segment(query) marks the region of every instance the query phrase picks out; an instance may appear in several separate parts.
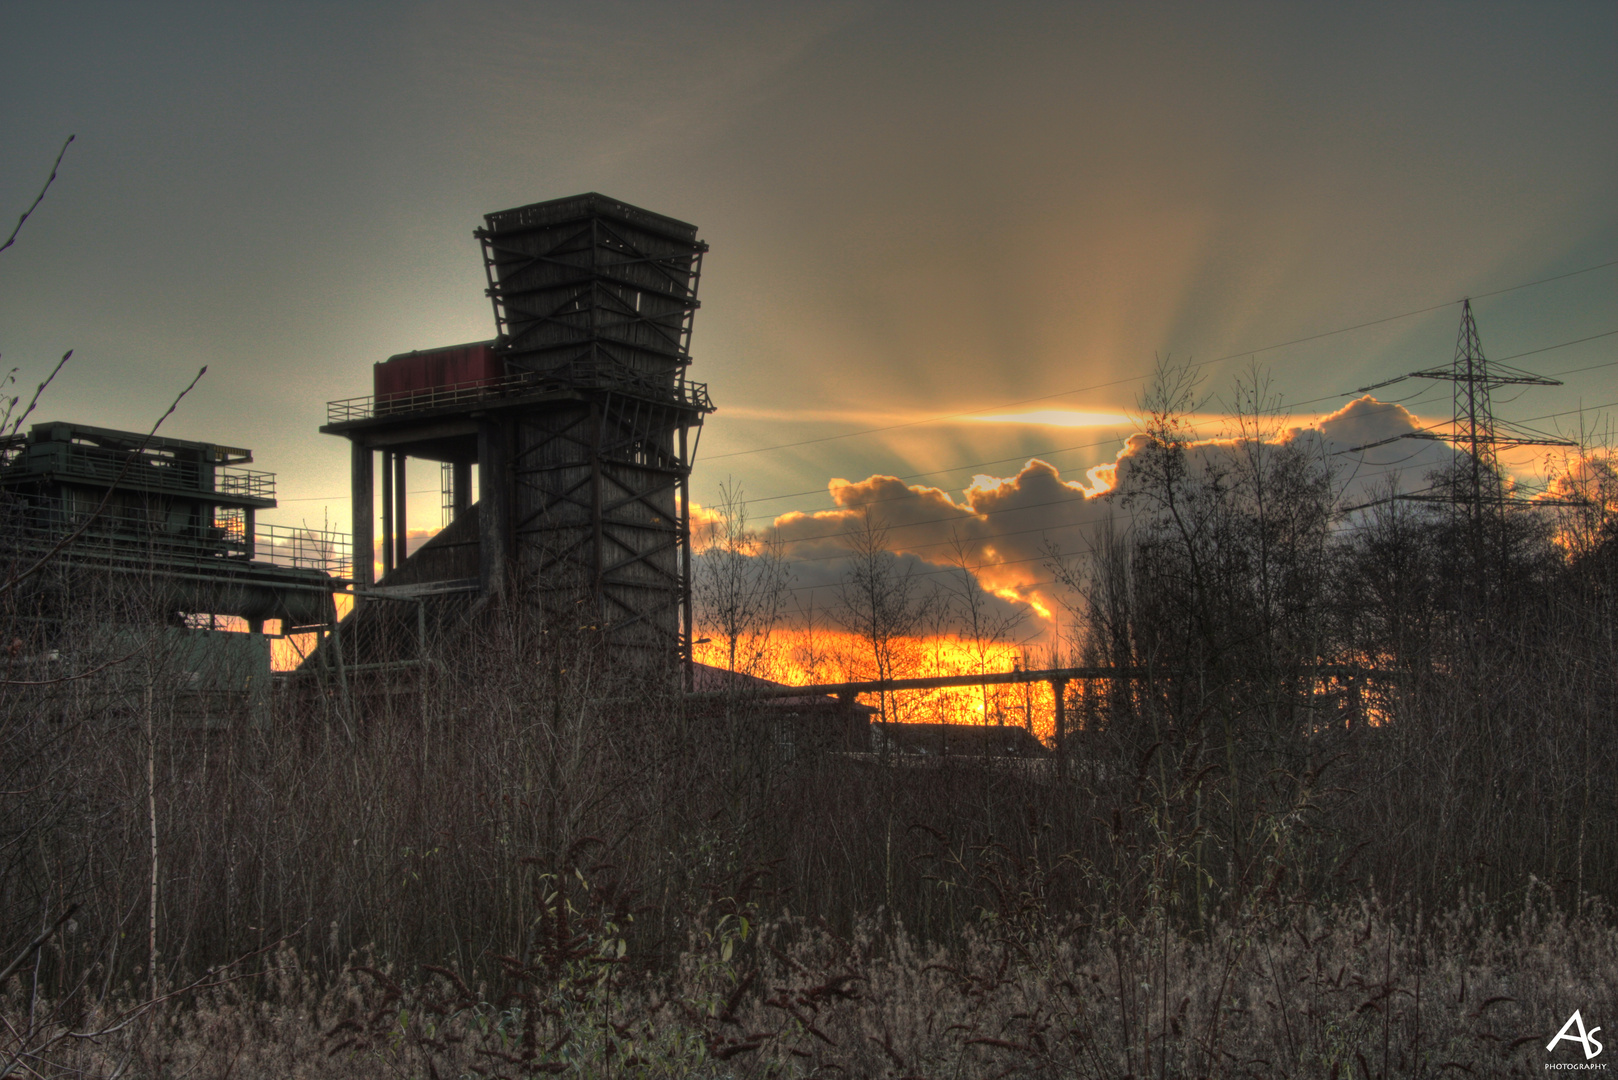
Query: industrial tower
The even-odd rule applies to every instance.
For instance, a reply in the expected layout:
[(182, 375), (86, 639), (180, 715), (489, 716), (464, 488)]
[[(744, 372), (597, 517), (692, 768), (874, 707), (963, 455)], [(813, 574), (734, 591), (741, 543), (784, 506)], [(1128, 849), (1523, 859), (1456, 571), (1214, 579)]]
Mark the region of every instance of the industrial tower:
[[(60, 422), (46, 422), (0, 440), (0, 504), (6, 518), (5, 556), (24, 568), (39, 563), (104, 579), (139, 581), (148, 616), (169, 623), (209, 615), (240, 618), (257, 634), (266, 620), (278, 620), (282, 634), (329, 625), (333, 616), (331, 572), (346, 572), (349, 559), (346, 538), (331, 533), (259, 524), (256, 513), (276, 507), (275, 474), (241, 467), (254, 461), (250, 449)], [(52, 615), (70, 621), (75, 614), (69, 609)], [(25, 592), (37, 582), (25, 578)]]
[(94, 674), (83, 686), (133, 709), (142, 678), (153, 678), (154, 665), (178, 682), (174, 698), (189, 721), (208, 723), (266, 704), (271, 679), (272, 637), (326, 629), (335, 622), (334, 595), (350, 561), (345, 535), (258, 523), (257, 514), (277, 507), (275, 474), (246, 468), (254, 459), (248, 449), (64, 422), (46, 422), (0, 439), (0, 566), (7, 589), (7, 638), (0, 662), (10, 686), (38, 694), (37, 707), (69, 700), (50, 692)]
[[(703, 417), (714, 410), (704, 385), (686, 379), (704, 244), (692, 225), (592, 193), (489, 214), (479, 230), (497, 334), (494, 340), (395, 356), (375, 367), (373, 396), (331, 403), (324, 432), (345, 436), (352, 444), (353, 543), (357, 553), (373, 546), (373, 454), (382, 453), (382, 577), (373, 583), (366, 559), (355, 560), (355, 583), (362, 616), (366, 599), (453, 593), (530, 602), (566, 627), (594, 634), (619, 658), (668, 668), (691, 655), (689, 476)], [(407, 559), (404, 487), (408, 457), (441, 462), (452, 523)], [(368, 648), (356, 660), (387, 658)]]

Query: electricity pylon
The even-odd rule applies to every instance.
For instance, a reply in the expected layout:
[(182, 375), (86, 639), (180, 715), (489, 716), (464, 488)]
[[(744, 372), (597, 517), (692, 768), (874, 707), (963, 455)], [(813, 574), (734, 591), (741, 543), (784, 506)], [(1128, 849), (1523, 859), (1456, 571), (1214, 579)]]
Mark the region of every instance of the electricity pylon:
[(1573, 442), (1509, 424), (1493, 415), (1492, 392), (1504, 386), (1560, 386), (1562, 382), (1501, 364), (1490, 365), (1485, 357), (1468, 298), (1464, 302), (1452, 365), (1410, 373), (1410, 377), (1453, 382), (1453, 416), (1448, 442), (1466, 454), (1462, 475), (1457, 477), (1447, 498), (1459, 511), (1463, 509), (1474, 537), (1482, 537), (1491, 510), (1500, 515), (1507, 505), (1546, 504), (1545, 500), (1530, 500), (1511, 494), (1503, 484), (1499, 464), (1499, 451), (1530, 446), (1573, 447)]
[(1415, 377), (1453, 383), (1453, 410), (1449, 432), (1419, 430), (1350, 448), (1341, 453), (1354, 453), (1408, 438), (1447, 442), (1465, 456), (1460, 473), (1443, 493), (1419, 492), (1392, 496), (1400, 500), (1451, 503), (1459, 513), (1462, 509), (1475, 535), (1481, 536), (1491, 509), (1502, 514), (1507, 505), (1568, 505), (1565, 500), (1524, 498), (1509, 491), (1502, 481), (1499, 464), (1499, 451), (1531, 446), (1574, 447), (1575, 443), (1498, 419), (1493, 412), (1492, 393), (1504, 386), (1561, 386), (1560, 381), (1498, 363), (1492, 365), (1486, 360), (1468, 297), (1465, 301), (1452, 364), (1398, 376), (1355, 391), (1361, 394)]
[(1507, 507), (1538, 508), (1581, 504), (1575, 500), (1543, 497), (1528, 498), (1511, 490), (1500, 472), (1499, 452), (1528, 446), (1573, 447), (1575, 443), (1498, 419), (1493, 412), (1492, 392), (1505, 386), (1560, 386), (1560, 381), (1502, 364), (1491, 364), (1486, 360), (1468, 297), (1465, 301), (1452, 364), (1416, 371), (1363, 388), (1362, 393), (1413, 378), (1447, 381), (1453, 384), (1453, 409), (1449, 432), (1419, 430), (1345, 450), (1348, 454), (1408, 438), (1448, 442), (1462, 457), (1435, 488), (1409, 493), (1399, 493), (1345, 510), (1359, 510), (1386, 501), (1410, 501), (1448, 504), (1457, 529), (1465, 529), (1473, 579), (1487, 608), (1489, 589), (1485, 583), (1496, 575), (1485, 573), (1491, 526), (1496, 536), (1495, 550), (1504, 571), (1510, 539), (1506, 516)]

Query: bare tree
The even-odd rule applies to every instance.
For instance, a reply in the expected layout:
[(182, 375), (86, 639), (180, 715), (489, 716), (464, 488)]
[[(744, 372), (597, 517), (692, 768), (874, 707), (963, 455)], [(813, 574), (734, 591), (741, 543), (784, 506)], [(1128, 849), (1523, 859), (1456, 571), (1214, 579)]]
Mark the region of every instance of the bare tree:
[[(958, 534), (952, 535), (950, 557), (953, 573), (943, 576), (942, 607), (971, 655), (974, 673), (982, 675), (988, 673), (991, 662), (999, 661), (1015, 630), (1025, 621), (1027, 612), (1022, 609), (997, 609), (994, 596), (984, 589), (978, 576), (984, 565), (973, 546)], [(983, 720), (988, 724), (991, 714), (991, 688), (985, 684), (981, 689)]]
[(815, 591), (810, 589), (806, 599), (797, 599), (795, 606), (799, 628), (798, 645), (795, 651), (795, 656), (809, 683), (826, 682), (822, 674), (832, 659), (832, 653), (824, 637), (825, 615), (815, 607)]
[(728, 671), (767, 675), (772, 665), (772, 639), (786, 609), (790, 571), (778, 535), (750, 530), (742, 488), (732, 480), (722, 484), (717, 518), (703, 532), (704, 547), (698, 558), (693, 591), (702, 623), (722, 639)]
[[(866, 508), (849, 536), (849, 566), (839, 586), (835, 617), (845, 630), (859, 638), (867, 650), (876, 680), (891, 680), (900, 666), (904, 642), (922, 626), (935, 601), (935, 595), (923, 592), (911, 566), (904, 566), (888, 547), (888, 532)], [(879, 717), (885, 723), (892, 719), (888, 692), (879, 693)]]

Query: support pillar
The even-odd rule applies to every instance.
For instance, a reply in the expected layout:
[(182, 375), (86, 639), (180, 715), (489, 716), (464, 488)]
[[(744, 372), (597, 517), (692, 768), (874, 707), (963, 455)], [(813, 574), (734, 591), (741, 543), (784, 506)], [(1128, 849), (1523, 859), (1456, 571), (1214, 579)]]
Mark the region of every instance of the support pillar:
[(394, 509), (396, 517), (393, 529), (395, 547), (394, 558), (394, 566), (402, 566), (408, 557), (408, 507), (406, 479), (406, 454), (396, 451), (393, 455), (394, 463), (394, 482), (395, 498)]
[(1066, 711), (1065, 694), (1067, 679), (1053, 679), (1050, 684), (1052, 688), (1054, 697), (1055, 736), (1058, 765), (1058, 775), (1065, 778), (1067, 772), (1066, 751)]
[(480, 544), (480, 586), (484, 596), (491, 597), (503, 595), (509, 570), (510, 546), (509, 510), (510, 502), (508, 457), (503, 426), (486, 417), (478, 421), (478, 460), (480, 496), (479, 534)]
[(870, 748), (868, 724), (863, 732), (858, 721), (859, 715), (856, 710), (857, 696), (853, 691), (841, 691), (837, 693), (838, 705), (838, 713), (841, 729), (842, 749), (855, 752), (868, 752)]
[(681, 597), (683, 624), (682, 631), (682, 655), (685, 689), (694, 693), (694, 621), (692, 587), (692, 541), (689, 510), (690, 476), (686, 427), (681, 426), (678, 433), (680, 473), (678, 484), (679, 542), (681, 546)]
[[(373, 522), (372, 451), (356, 438), (351, 445), (351, 499), (352, 577), (356, 587), (365, 587), (373, 584)], [(361, 600), (356, 597), (356, 609)]]
[(606, 608), (604, 594), (604, 551), (605, 541), (603, 527), (603, 484), (601, 454), (603, 427), (602, 409), (599, 403), (591, 402), (591, 448), (590, 452), (592, 545), (591, 566), (591, 593), (594, 616), (599, 630), (605, 631)]
[(459, 520), (469, 508), (471, 500), (471, 462), (462, 460), (458, 460), (452, 463), (451, 501), (452, 505), (452, 520)]
[(394, 470), (393, 465), (394, 453), (384, 450), (382, 454), (381, 483), (381, 510), (382, 532), (381, 552), (382, 570), (384, 578), (394, 569)]

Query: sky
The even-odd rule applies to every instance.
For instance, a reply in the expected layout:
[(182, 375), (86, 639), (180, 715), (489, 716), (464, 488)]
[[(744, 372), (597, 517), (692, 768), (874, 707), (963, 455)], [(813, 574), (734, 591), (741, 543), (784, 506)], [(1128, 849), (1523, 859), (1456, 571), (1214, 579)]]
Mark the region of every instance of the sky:
[[(209, 372), (164, 426), (167, 434), (253, 448), (256, 467), (278, 472), (281, 506), (265, 521), (347, 527), (347, 443), (318, 433), (327, 401), (369, 393), (371, 364), (399, 352), (493, 336), (474, 228), (488, 211), (594, 190), (696, 224), (708, 243), (690, 370), (718, 404), (700, 440), (693, 491), (707, 505), (734, 484), (756, 522), (848, 508), (882, 476), (906, 477), (966, 506), (995, 484), (1078, 484), (1125, 448), (1144, 383), (1161, 357), (1202, 364), (1211, 432), (1237, 374), (1258, 363), (1299, 425), (1348, 406), (1359, 387), (1452, 358), (1461, 297), (1471, 296), (1487, 355), (1566, 380), (1498, 403), (1500, 415), (1556, 431), (1598, 426), (1618, 403), (1618, 5), (1588, 4), (629, 3), (0, 3), (0, 213), (9, 224), (34, 198), (66, 136), (77, 136), (47, 197), (0, 260), (0, 361), (28, 390), (67, 348), (75, 352), (36, 417), (145, 430), (203, 364)], [(437, 470), (416, 470), (411, 522), (438, 523)], [(1419, 425), (1448, 416), (1447, 386), (1403, 401)]]

